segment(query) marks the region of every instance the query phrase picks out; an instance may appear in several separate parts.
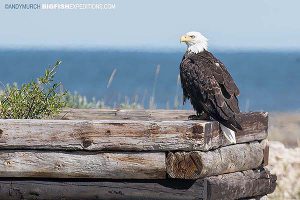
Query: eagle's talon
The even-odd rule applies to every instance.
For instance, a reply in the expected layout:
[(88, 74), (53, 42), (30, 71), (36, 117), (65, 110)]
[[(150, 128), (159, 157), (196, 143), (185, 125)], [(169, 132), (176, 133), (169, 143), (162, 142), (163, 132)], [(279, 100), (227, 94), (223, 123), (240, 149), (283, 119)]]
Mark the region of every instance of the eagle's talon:
[(197, 117), (199, 116), (195, 115), (192, 115), (188, 116), (188, 119), (191, 120), (197, 120)]
[(205, 113), (201, 113), (203, 114), (193, 115), (188, 116), (188, 119), (191, 120), (210, 120), (210, 117)]

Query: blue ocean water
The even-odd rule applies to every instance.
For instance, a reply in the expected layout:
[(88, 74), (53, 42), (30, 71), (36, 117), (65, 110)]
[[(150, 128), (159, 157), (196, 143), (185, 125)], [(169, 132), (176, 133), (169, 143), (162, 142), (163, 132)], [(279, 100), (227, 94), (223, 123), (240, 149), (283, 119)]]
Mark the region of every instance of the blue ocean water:
[[(10, 50), (2, 49), (0, 52), (0, 80), (3, 84), (16, 82), (20, 84), (31, 80), (41, 75), (46, 67), (58, 60), (62, 60), (62, 64), (55, 78), (63, 83), (64, 88), (72, 92), (76, 91), (81, 94), (86, 96), (90, 99), (94, 97), (104, 100), (107, 105), (113, 106), (123, 102), (125, 98), (131, 102), (136, 101), (148, 108), (150, 96), (155, 95), (155, 103), (158, 108), (174, 108), (174, 99), (179, 94), (180, 106), (182, 101), (182, 93), (181, 88), (177, 86), (177, 78), (179, 71), (179, 64), (184, 52), (147, 52), (103, 50)], [(241, 91), (239, 98), (241, 110), (246, 111), (264, 110), (265, 111), (300, 111), (300, 52), (253, 52), (213, 52), (227, 67), (234, 78)], [(107, 88), (108, 81), (114, 69), (117, 70), (109, 88)], [(155, 76), (158, 64), (160, 69), (155, 82)], [(189, 104), (187, 106), (178, 108), (189, 108)]]

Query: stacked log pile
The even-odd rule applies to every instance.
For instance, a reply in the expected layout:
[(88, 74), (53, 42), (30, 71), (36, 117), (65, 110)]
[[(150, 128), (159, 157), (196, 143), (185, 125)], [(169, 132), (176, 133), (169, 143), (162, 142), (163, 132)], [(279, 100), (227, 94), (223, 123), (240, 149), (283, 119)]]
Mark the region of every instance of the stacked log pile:
[(219, 123), (214, 121), (192, 121), (186, 119), (193, 113), (189, 111), (143, 110), (93, 110), (78, 109), (74, 110), (65, 110), (57, 119), (47, 120), (0, 120), (0, 199), (266, 199), (266, 195), (274, 191), (276, 183), (276, 177), (263, 168), (268, 162), (268, 145), (266, 140), (268, 133), (268, 118), (267, 113), (260, 112), (252, 113), (245, 113), (240, 115), (243, 131), (237, 132), (237, 144), (231, 146), (220, 130)]

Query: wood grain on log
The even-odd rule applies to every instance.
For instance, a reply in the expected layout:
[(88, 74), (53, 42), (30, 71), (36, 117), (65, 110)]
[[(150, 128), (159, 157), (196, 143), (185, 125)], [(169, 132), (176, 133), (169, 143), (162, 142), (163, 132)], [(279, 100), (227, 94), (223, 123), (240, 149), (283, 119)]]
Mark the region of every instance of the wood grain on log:
[(193, 200), (197, 199), (210, 200), (220, 200), (244, 198), (254, 196), (262, 196), (272, 192), (276, 184), (275, 182), (276, 176), (264, 171), (251, 171), (241, 172), (228, 174), (221, 176), (199, 179), (195, 181), (170, 179), (164, 180), (82, 180), (76, 180), (72, 179), (67, 180), (47, 179), (30, 180), (8, 179), (0, 179), (0, 199), (14, 200), (25, 199), (34, 199), (38, 200), (45, 199), (62, 199), (66, 200), (70, 199), (81, 200), (99, 199), (108, 200), (106, 199), (123, 200), (127, 199), (134, 200), (146, 199), (149, 200)]
[(206, 152), (197, 151), (187, 152), (172, 152), (168, 153), (167, 158), (167, 171), (168, 175), (172, 178), (189, 179), (196, 179), (209, 176), (241, 171), (258, 168), (258, 167), (262, 166), (264, 155), (264, 151), (266, 144), (265, 140), (261, 142), (254, 142), (242, 144), (238, 144), (229, 146)]
[[(205, 151), (223, 146), (230, 145), (220, 130), (219, 123), (214, 121), (179, 121), (175, 120), (169, 121), (113, 120), (14, 120), (0, 119), (0, 148), (11, 149), (43, 149), (78, 150), (82, 149), (89, 150), (106, 150), (129, 151), (170, 151), (177, 150), (192, 151), (194, 150)], [(267, 136), (267, 113), (248, 113), (243, 115), (242, 125), (244, 130), (236, 133), (237, 143), (241, 143), (265, 139)]]
[(151, 110), (146, 110), (142, 109), (140, 110), (136, 109), (132, 110), (120, 110), (100, 109), (65, 109), (55, 118), (58, 119), (79, 120), (77, 119), (86, 120), (155, 120), (159, 121), (170, 120), (184, 120), (188, 119), (188, 116), (196, 113), (191, 110), (165, 110), (161, 109)]
[(268, 199), (267, 195), (263, 195), (265, 196), (260, 196), (245, 198), (241, 198), (238, 200), (268, 200)]
[(122, 179), (162, 179), (166, 178), (165, 153), (108, 153), (86, 152), (58, 152), (36, 151), (24, 151), (2, 150), (0, 153), (0, 177), (32, 177), (55, 178), (99, 178)]

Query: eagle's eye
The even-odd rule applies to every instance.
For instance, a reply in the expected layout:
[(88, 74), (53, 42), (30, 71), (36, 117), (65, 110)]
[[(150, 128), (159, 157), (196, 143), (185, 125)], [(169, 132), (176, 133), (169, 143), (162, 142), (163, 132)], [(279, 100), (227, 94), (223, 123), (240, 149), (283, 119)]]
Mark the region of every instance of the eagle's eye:
[(193, 39), (196, 37), (193, 35), (189, 36)]

